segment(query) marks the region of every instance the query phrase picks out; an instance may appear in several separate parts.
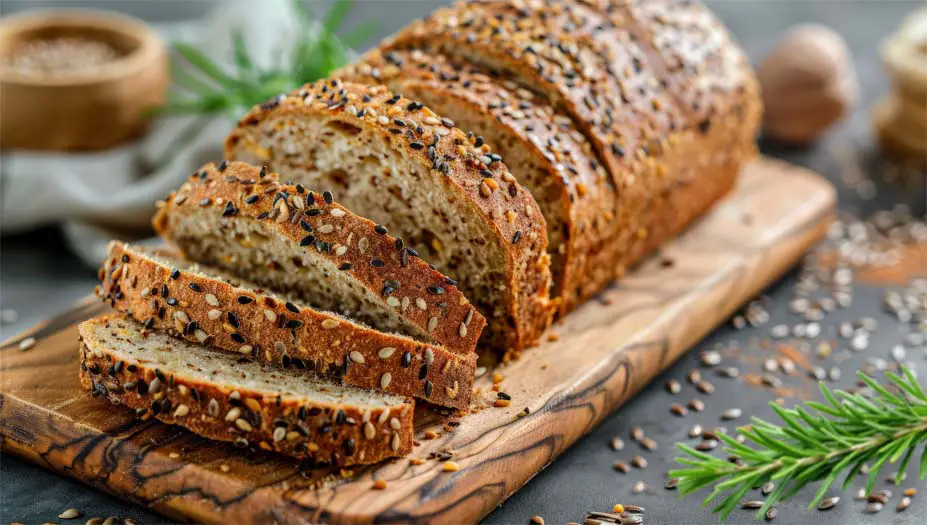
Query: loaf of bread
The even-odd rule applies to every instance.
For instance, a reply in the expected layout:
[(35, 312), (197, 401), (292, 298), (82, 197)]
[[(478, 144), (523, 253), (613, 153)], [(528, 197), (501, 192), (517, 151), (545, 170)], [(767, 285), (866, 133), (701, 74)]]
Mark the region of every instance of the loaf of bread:
[[(612, 239), (621, 252), (613, 260), (613, 277), (621, 276), (626, 268), (690, 223), (733, 187), (739, 167), (752, 155), (761, 110), (756, 82), (747, 61), (720, 23), (699, 2), (687, 0), (660, 0), (488, 1), (458, 3), (415, 22), (385, 42), (380, 51), (418, 50), (448, 56), (456, 62), (475, 64), (533, 93), (570, 116), (612, 178), (618, 194), (615, 211), (621, 232)], [(513, 165), (513, 173), (519, 178), (519, 168)]]
[(185, 427), (205, 437), (303, 458), (308, 466), (323, 466), (373, 463), (410, 452), (413, 444), (413, 401), (401, 396), (336, 385), (293, 370), (269, 368), (222, 353), (207, 350), (164, 334), (149, 331), (138, 323), (115, 315), (86, 321), (80, 325), (80, 379), (85, 387), (117, 404), (132, 408), (142, 418), (153, 418)]
[(613, 240), (620, 235), (616, 212), (618, 195), (614, 183), (570, 118), (530, 91), (485, 69), (470, 63), (455, 63), (443, 56), (417, 50), (380, 53), (376, 50), (333, 74), (352, 81), (387, 85), (391, 90), (421, 101), (437, 113), (454, 120), (457, 126), (471, 132), (502, 155), (522, 185), (531, 192), (543, 212), (547, 224), (552, 280), (551, 295), (561, 299), (561, 311), (568, 311), (596, 292), (614, 278), (613, 265), (620, 244)]
[(100, 272), (99, 294), (117, 310), (125, 313), (149, 329), (156, 329), (201, 345), (214, 347), (248, 359), (334, 378), (345, 384), (420, 398), (439, 405), (463, 409), (467, 408), (476, 366), (477, 353), (458, 354), (436, 345), (422, 343), (407, 337), (378, 331), (333, 313), (315, 310), (299, 301), (235, 278), (221, 270), (188, 262), (172, 254), (113, 242)]
[(288, 95), (275, 98), (249, 112), (226, 140), (227, 157), (265, 164), (288, 179), (312, 188), (333, 190), (345, 206), (381, 224), (403, 239), (403, 243), (457, 282), (460, 289), (488, 319), (483, 341), (498, 349), (517, 351), (537, 342), (551, 320), (556, 304), (549, 300), (550, 275), (545, 220), (533, 197), (519, 185), (499, 155), (420, 103), (394, 94), (382, 86), (374, 87), (328, 80), (310, 84)]
[(281, 182), (276, 174), (239, 162), (206, 165), (165, 201), (152, 221), (157, 232), (181, 251), (188, 259), (228, 270), (239, 277), (288, 294), (310, 306), (335, 312), (383, 331), (402, 333), (425, 342), (436, 343), (461, 354), (472, 352), (486, 322), (451, 280), (429, 266), (403, 241), (390, 235), (386, 228), (354, 214), (334, 201), (332, 194)]

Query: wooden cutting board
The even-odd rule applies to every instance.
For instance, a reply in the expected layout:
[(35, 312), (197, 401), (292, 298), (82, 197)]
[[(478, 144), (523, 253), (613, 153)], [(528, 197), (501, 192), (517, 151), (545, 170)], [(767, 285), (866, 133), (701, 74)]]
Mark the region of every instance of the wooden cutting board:
[[(825, 233), (833, 215), (835, 191), (815, 173), (763, 158), (747, 167), (738, 188), (709, 215), (620, 282), (555, 326), (547, 343), (526, 353), (519, 361), (497, 368), (502, 390), (512, 396), (511, 407), (491, 407), (497, 395), (491, 391), (493, 370), (478, 380), (473, 413), (450, 421), (424, 407), (416, 415), (418, 443), (411, 457), (376, 466), (335, 472), (300, 472), (292, 460), (204, 440), (178, 428), (151, 421), (137, 422), (131, 412), (81, 391), (78, 380), (77, 323), (107, 309), (92, 297), (0, 347), (0, 429), (3, 450), (175, 518), (214, 523), (311, 523), (474, 522), (482, 518), (677, 359), (684, 352), (792, 266)], [(25, 353), (17, 348), (25, 336), (36, 337), (37, 344)], [(442, 471), (443, 460), (450, 456), (461, 467), (457, 472)], [(376, 479), (387, 481), (386, 490), (371, 490)], [(426, 429), (440, 435), (426, 440)]]

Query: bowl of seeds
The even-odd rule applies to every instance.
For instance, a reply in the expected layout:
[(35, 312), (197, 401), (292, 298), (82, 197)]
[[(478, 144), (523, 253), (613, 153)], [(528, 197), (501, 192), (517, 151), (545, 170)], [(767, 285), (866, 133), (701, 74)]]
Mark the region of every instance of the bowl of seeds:
[(89, 10), (48, 10), (7, 17), (0, 20), (0, 149), (15, 149), (66, 151), (93, 151), (111, 148), (144, 134), (150, 121), (151, 110), (163, 103), (169, 79), (166, 47), (163, 40), (145, 23), (137, 19), (105, 11)]

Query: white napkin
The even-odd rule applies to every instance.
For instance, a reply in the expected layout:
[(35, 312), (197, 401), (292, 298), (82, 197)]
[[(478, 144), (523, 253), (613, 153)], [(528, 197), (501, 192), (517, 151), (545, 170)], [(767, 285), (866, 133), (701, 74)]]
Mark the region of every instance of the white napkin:
[[(73, 154), (15, 151), (6, 151), (0, 158), (0, 233), (22, 232), (50, 223), (61, 223), (70, 247), (84, 260), (95, 267), (104, 256), (107, 242), (113, 238), (132, 240), (149, 235), (148, 224), (154, 210), (153, 201), (164, 197), (204, 162), (221, 160), (223, 139), (234, 125), (234, 119), (227, 115), (208, 117), (163, 117), (156, 120), (150, 133), (137, 142), (104, 152)], [(154, 27), (169, 41), (184, 41), (197, 47), (224, 65), (231, 62), (231, 29), (242, 28), (249, 51), (258, 64), (268, 64), (277, 49), (287, 49), (297, 29), (290, 0), (235, 0), (221, 3), (205, 20), (194, 20)]]

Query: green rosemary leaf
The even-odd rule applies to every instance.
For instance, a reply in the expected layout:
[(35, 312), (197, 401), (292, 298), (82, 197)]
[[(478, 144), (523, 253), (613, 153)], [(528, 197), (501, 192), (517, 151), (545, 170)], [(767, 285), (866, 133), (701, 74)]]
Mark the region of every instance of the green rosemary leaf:
[(237, 86), (237, 81), (225, 73), (203, 53), (197, 49), (187, 44), (180, 42), (176, 42), (173, 46), (176, 51), (188, 62), (195, 67), (201, 72), (210, 77), (224, 87), (229, 88), (233, 88)]
[(846, 489), (858, 477), (864, 465), (870, 465), (866, 491), (870, 492), (887, 463), (898, 464), (897, 473), (903, 473), (918, 449), (922, 449), (919, 473), (921, 479), (927, 478), (927, 403), (923, 402), (924, 391), (907, 368), (902, 367), (899, 375), (885, 375), (904, 395), (897, 395), (863, 374), (860, 380), (873, 387), (872, 399), (838, 390), (833, 391), (821, 383), (821, 391), (826, 403), (810, 402), (792, 409), (771, 406), (780, 423), (776, 424), (754, 417), (751, 425), (736, 429), (741, 437), (753, 442), (752, 448), (731, 436), (719, 436), (725, 444), (724, 451), (743, 460), (737, 465), (679, 443), (678, 448), (688, 456), (677, 460), (688, 467), (670, 472), (678, 481), (678, 488), (682, 497), (707, 487), (712, 488), (703, 505), (719, 500), (713, 510), (724, 519), (748, 490), (765, 481), (775, 481), (776, 487), (767, 497), (758, 517), (776, 503), (790, 498), (803, 488), (813, 483), (818, 483), (811, 507), (817, 506), (842, 476), (841, 488)]
[(241, 73), (250, 76), (254, 73), (254, 64), (247, 50), (247, 45), (241, 28), (233, 30), (231, 38), (232, 39), (233, 55), (235, 64)]

